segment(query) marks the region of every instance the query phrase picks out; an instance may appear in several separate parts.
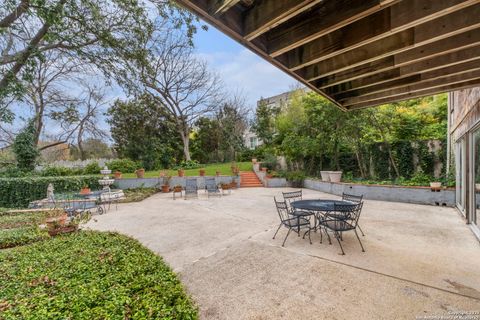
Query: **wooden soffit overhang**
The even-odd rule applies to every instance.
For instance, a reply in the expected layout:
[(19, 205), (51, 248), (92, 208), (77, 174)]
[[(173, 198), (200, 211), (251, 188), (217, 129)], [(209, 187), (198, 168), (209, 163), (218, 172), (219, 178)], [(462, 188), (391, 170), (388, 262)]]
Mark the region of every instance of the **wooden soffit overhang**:
[(344, 110), (351, 110), (480, 85), (480, 0), (177, 0), (178, 3), (313, 90), (321, 94)]

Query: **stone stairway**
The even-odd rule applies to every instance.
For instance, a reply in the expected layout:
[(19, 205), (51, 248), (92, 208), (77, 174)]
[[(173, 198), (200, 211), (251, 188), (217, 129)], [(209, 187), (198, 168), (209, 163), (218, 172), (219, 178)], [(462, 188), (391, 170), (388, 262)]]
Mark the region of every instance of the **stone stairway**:
[(262, 183), (258, 178), (254, 171), (243, 171), (241, 172), (240, 173), (240, 187), (264, 187)]

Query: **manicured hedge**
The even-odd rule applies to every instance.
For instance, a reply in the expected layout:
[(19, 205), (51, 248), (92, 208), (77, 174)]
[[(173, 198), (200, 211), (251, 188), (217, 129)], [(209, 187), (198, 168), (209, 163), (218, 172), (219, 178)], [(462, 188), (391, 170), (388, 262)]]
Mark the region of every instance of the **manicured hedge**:
[(96, 176), (69, 176), (65, 177), (35, 177), (13, 178), (0, 178), (0, 207), (27, 207), (30, 201), (46, 198), (47, 188), (49, 183), (53, 184), (56, 193), (79, 191), (84, 185), (88, 185), (91, 189), (98, 189), (99, 187), (98, 181), (100, 177)]
[(131, 238), (113, 233), (82, 231), (69, 235), (61, 236), (37, 243), (0, 252), (0, 296), (1, 318), (6, 320), (11, 319), (190, 319), (198, 319), (197, 310), (173, 272), (159, 257)]

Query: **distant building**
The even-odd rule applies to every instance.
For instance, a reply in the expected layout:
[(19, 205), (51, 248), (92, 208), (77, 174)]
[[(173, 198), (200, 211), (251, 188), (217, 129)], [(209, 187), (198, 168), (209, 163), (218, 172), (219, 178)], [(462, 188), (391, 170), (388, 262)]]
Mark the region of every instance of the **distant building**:
[[(288, 105), (292, 99), (293, 95), (299, 91), (301, 91), (306, 94), (312, 90), (308, 88), (302, 88), (300, 89), (292, 90), (281, 94), (266, 98), (262, 98), (257, 101), (257, 107), (263, 104), (267, 105), (268, 107), (281, 109)], [(245, 131), (244, 136), (244, 143), (246, 147), (252, 150), (263, 144), (263, 141), (257, 137), (256, 133), (249, 128)]]

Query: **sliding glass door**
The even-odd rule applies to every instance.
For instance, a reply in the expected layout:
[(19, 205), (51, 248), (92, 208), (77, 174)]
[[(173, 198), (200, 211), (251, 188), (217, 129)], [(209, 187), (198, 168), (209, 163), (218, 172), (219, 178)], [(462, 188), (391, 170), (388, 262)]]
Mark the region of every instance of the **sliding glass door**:
[(473, 144), (472, 153), (473, 151), (472, 160), (472, 169), (473, 179), (472, 179), (474, 183), (473, 187), (474, 193), (473, 191), (471, 217), (470, 222), (478, 226), (480, 223), (480, 217), (479, 219), (480, 213), (480, 128), (473, 132)]
[(456, 187), (457, 185), (456, 192), (456, 204), (459, 209), (464, 216), (466, 213), (465, 206), (466, 198), (466, 193), (465, 189), (466, 183), (466, 169), (465, 171), (466, 163), (466, 141), (463, 137), (462, 139), (458, 140), (456, 144)]

